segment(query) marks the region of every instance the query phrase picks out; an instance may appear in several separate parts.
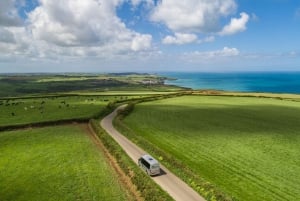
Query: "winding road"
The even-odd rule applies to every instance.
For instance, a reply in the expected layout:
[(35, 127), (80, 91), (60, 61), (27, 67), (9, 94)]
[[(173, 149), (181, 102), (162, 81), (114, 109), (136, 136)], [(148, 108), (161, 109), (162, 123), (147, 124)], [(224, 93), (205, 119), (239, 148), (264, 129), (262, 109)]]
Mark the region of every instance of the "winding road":
[[(151, 178), (167, 192), (168, 192), (170, 196), (177, 201), (204, 201), (206, 200), (202, 197), (190, 187), (161, 164), (161, 169), (164, 174), (157, 176)], [(111, 135), (115, 140), (125, 151), (132, 160), (137, 164), (138, 158), (142, 155), (146, 153), (146, 152), (136, 145), (129, 140), (117, 131), (113, 126), (112, 122), (114, 118), (115, 118), (117, 114), (117, 110), (121, 109), (125, 107), (124, 105), (118, 108), (113, 112), (104, 118), (101, 122), (101, 126), (105, 129), (107, 133)]]

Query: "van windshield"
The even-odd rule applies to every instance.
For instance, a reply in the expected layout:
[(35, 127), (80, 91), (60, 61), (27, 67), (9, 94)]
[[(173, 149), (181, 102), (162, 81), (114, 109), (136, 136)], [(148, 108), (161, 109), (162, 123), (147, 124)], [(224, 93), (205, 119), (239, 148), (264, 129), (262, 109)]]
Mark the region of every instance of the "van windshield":
[(159, 164), (155, 164), (150, 167), (155, 169), (158, 168), (159, 168)]

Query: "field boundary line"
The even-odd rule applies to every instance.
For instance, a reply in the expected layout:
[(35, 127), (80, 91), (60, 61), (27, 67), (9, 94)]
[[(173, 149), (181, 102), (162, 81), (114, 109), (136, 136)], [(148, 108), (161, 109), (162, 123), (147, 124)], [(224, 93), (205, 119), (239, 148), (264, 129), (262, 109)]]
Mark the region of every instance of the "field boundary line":
[(67, 125), (83, 123), (88, 123), (88, 122), (90, 118), (85, 118), (81, 119), (70, 119), (54, 121), (49, 121), (33, 123), (24, 124), (16, 125), (4, 126), (0, 126), (0, 132), (7, 131), (11, 131), (29, 129), (40, 128), (54, 126)]

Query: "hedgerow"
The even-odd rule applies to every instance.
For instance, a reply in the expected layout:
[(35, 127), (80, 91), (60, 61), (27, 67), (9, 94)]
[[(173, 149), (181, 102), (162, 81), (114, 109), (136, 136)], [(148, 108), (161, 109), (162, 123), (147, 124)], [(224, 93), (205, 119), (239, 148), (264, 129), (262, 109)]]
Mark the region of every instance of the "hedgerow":
[(20, 124), (16, 125), (0, 126), (0, 131), (5, 131), (21, 129), (28, 128), (40, 127), (53, 126), (68, 124), (73, 123), (88, 123), (90, 118), (74, 118), (72, 119), (60, 120), (48, 121), (33, 123)]
[(91, 118), (100, 118), (105, 116), (114, 110), (116, 106), (116, 103), (114, 102), (109, 102), (106, 107), (105, 107), (100, 111), (92, 116), (88, 117), (75, 118), (65, 119), (51, 120), (47, 121), (43, 121), (32, 123), (26, 123), (14, 125), (8, 125), (0, 126), (0, 131), (4, 131), (20, 129), (28, 128), (33, 127), (42, 127), (51, 126), (68, 124), (73, 123), (88, 123)]

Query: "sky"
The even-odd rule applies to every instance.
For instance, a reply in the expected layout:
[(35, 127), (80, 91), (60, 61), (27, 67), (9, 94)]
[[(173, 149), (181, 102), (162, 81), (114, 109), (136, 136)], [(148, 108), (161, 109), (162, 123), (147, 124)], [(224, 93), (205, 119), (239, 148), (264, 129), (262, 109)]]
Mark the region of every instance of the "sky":
[(296, 0), (0, 0), (0, 73), (31, 72), (126, 72), (130, 71), (145, 72), (189, 71), (210, 72), (255, 71), (300, 71), (300, 1)]

